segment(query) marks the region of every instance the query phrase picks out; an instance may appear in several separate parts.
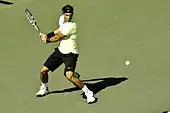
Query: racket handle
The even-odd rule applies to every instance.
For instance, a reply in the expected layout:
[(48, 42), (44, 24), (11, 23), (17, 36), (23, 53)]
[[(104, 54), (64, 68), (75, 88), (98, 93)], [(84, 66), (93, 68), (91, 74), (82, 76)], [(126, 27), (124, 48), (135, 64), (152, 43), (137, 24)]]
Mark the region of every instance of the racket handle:
[(40, 32), (39, 35), (40, 38), (43, 33)]

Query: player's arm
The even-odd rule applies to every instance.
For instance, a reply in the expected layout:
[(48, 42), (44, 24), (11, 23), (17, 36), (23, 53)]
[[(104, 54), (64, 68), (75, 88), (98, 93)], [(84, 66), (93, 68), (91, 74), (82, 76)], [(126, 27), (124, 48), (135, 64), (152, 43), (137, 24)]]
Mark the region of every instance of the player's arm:
[(47, 36), (46, 43), (58, 42), (56, 41), (58, 41), (64, 37), (64, 35), (60, 32), (59, 28), (55, 30), (54, 33), (55, 35), (54, 36), (49, 38)]
[(75, 29), (76, 28), (76, 24), (71, 24), (67, 23), (67, 24), (62, 25), (62, 27), (58, 28), (54, 31), (51, 32), (46, 35), (42, 34), (44, 35), (41, 36), (43, 43), (49, 43), (56, 42), (63, 38), (63, 37), (68, 35), (70, 32), (71, 31)]
[(64, 36), (60, 31), (58, 27), (56, 30), (51, 32), (46, 35), (47, 34), (40, 34), (41, 39), (43, 42), (44, 43), (49, 43), (56, 42), (64, 37)]

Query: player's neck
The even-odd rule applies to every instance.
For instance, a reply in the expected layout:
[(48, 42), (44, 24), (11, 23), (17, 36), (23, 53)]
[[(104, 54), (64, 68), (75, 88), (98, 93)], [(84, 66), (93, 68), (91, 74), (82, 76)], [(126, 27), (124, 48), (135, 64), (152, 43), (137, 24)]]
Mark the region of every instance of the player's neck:
[(64, 23), (71, 22), (73, 21), (64, 21)]

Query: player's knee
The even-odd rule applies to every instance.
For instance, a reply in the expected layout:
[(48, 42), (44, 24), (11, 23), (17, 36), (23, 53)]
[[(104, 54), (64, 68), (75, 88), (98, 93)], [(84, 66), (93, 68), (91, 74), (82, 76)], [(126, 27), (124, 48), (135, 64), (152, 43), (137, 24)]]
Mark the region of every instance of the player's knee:
[(43, 66), (40, 70), (41, 75), (42, 74), (44, 74), (48, 73), (49, 69), (47, 67)]
[(40, 71), (41, 76), (42, 75), (45, 75), (49, 72), (45, 71)]
[(69, 71), (65, 73), (66, 76), (68, 80), (72, 80), (73, 74), (73, 72), (71, 71)]

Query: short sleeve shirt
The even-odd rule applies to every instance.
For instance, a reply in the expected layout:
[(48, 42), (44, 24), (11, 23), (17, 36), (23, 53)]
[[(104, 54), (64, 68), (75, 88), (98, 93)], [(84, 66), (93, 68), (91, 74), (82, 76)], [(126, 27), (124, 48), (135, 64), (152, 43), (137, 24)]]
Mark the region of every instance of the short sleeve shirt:
[(60, 32), (65, 36), (61, 41), (59, 47), (58, 47), (61, 53), (65, 54), (72, 53), (78, 54), (76, 39), (77, 38), (76, 31), (76, 27), (77, 29), (76, 23), (72, 22), (67, 22), (62, 24), (61, 24), (59, 28)]

